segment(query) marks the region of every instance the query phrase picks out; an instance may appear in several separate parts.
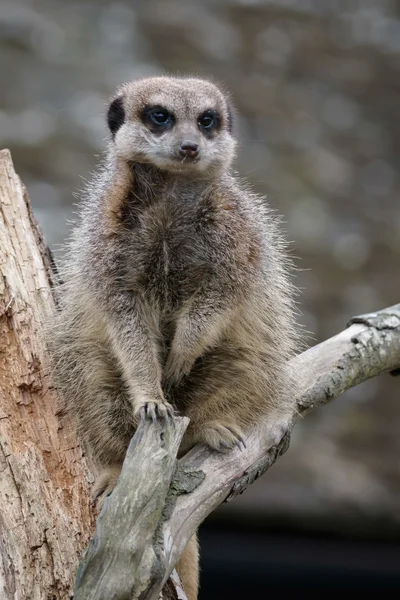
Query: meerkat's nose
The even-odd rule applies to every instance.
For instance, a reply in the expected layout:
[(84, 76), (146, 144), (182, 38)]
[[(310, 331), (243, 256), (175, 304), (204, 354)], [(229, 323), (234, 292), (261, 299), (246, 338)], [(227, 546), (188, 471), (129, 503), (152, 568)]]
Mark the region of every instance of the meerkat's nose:
[(195, 143), (190, 141), (185, 141), (180, 144), (179, 154), (183, 157), (195, 158), (197, 157), (199, 153), (199, 149), (198, 144)]

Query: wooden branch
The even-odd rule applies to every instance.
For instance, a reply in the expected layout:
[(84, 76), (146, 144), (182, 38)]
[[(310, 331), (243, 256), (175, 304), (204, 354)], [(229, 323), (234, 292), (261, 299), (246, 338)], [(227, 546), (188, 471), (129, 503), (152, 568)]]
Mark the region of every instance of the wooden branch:
[[(134, 524), (137, 537), (131, 537), (128, 556), (130, 568), (124, 569), (124, 586), (110, 597), (108, 590), (115, 588), (122, 572), (117, 570), (111, 581), (109, 567), (127, 550), (126, 539), (113, 536), (112, 556), (109, 552), (109, 538), (103, 534), (102, 522), (106, 515), (100, 515), (95, 541), (96, 557), (103, 556), (103, 561), (92, 560), (89, 549), (77, 581), (77, 595), (86, 584), (85, 570), (91, 574), (91, 580), (99, 582), (93, 595), (75, 597), (96, 600), (136, 599), (157, 600), (165, 583), (191, 537), (208, 514), (226, 500), (230, 500), (242, 492), (274, 463), (288, 448), (291, 431), (297, 420), (308, 411), (333, 399), (352, 387), (372, 377), (400, 368), (400, 304), (378, 312), (353, 318), (346, 330), (296, 357), (290, 363), (299, 387), (297, 407), (290, 419), (270, 423), (267, 419), (251, 432), (246, 439), (247, 448), (243, 452), (237, 449), (223, 455), (211, 451), (204, 447), (196, 447), (179, 461), (168, 492), (165, 496), (167, 480), (171, 480), (177, 449), (177, 434), (172, 434), (172, 426), (142, 424), (132, 440), (118, 484), (104, 509), (104, 513), (110, 511), (108, 527), (124, 522), (128, 510), (138, 515), (144, 501), (134, 484), (130, 487), (133, 475), (137, 482), (146, 480), (145, 490), (155, 489), (162, 484), (162, 493), (157, 493), (157, 506), (154, 513), (159, 519), (156, 525), (144, 518)], [(157, 462), (161, 451), (169, 456), (168, 468), (162, 477)], [(180, 436), (185, 425), (183, 418), (177, 418), (175, 425)]]
[[(163, 544), (159, 529), (166, 498), (176, 469), (176, 455), (189, 420), (182, 417), (175, 425), (165, 429), (160, 426), (155, 426), (149, 421), (144, 422), (132, 439), (128, 449), (124, 466), (124, 474), (119, 479), (111, 497), (107, 498), (97, 521), (96, 537), (89, 547), (78, 573), (75, 600), (83, 600), (140, 597), (143, 591), (154, 582), (159, 582), (159, 576), (160, 550)], [(133, 579), (131, 572), (136, 573)]]
[(0, 596), (1, 600), (27, 599), (38, 600), (52, 599), (65, 600), (72, 597), (75, 571), (81, 554), (89, 539), (94, 524), (89, 505), (89, 475), (82, 457), (73, 425), (67, 417), (61, 420), (55, 395), (49, 387), (45, 366), (45, 349), (39, 332), (50, 316), (53, 306), (51, 265), (39, 230), (30, 210), (26, 192), (14, 170), (10, 154), (5, 150), (0, 152)]

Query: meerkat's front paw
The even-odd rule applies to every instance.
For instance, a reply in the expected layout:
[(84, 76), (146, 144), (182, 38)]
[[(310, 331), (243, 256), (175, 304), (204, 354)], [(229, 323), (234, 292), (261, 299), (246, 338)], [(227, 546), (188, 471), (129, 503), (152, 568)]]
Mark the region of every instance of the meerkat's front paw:
[(242, 430), (236, 425), (237, 424), (219, 421), (211, 421), (204, 424), (201, 433), (198, 434), (197, 438), (197, 442), (204, 443), (218, 451), (226, 451), (232, 449), (236, 446), (241, 449), (246, 447)]
[(164, 420), (169, 421), (169, 418), (174, 416), (174, 410), (171, 404), (165, 401), (146, 401), (139, 404), (135, 409), (135, 415), (139, 415), (141, 421), (147, 419), (151, 419), (155, 423), (157, 422), (157, 418)]
[(91, 502), (100, 512), (102, 508), (105, 500), (109, 494), (113, 491), (121, 471), (121, 465), (114, 465), (105, 468), (101, 471), (94, 484), (91, 495)]

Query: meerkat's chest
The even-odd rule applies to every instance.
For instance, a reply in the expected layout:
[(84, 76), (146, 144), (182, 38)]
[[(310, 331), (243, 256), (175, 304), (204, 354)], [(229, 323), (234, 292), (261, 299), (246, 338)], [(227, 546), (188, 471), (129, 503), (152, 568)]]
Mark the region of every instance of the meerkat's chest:
[(153, 297), (159, 302), (173, 306), (178, 305), (192, 295), (210, 277), (213, 270), (212, 248), (206, 232), (201, 226), (198, 220), (196, 211), (191, 206), (164, 206), (152, 207), (140, 215), (136, 226), (132, 231), (132, 242), (136, 249), (135, 255), (137, 259), (133, 267), (134, 275), (136, 280), (148, 297)]

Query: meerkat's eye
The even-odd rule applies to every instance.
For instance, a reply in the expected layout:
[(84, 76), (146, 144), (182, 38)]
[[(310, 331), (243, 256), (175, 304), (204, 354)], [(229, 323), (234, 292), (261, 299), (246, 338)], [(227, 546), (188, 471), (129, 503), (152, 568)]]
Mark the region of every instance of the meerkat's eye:
[(165, 125), (171, 118), (170, 114), (167, 110), (163, 110), (158, 110), (152, 111), (150, 115), (153, 122), (159, 125)]
[(144, 108), (143, 117), (143, 122), (155, 133), (162, 132), (169, 129), (173, 126), (174, 120), (174, 115), (164, 108), (160, 106), (152, 106)]
[(216, 111), (212, 110), (207, 110), (199, 116), (198, 120), (198, 124), (200, 129), (208, 131), (215, 129), (219, 123), (219, 115)]

